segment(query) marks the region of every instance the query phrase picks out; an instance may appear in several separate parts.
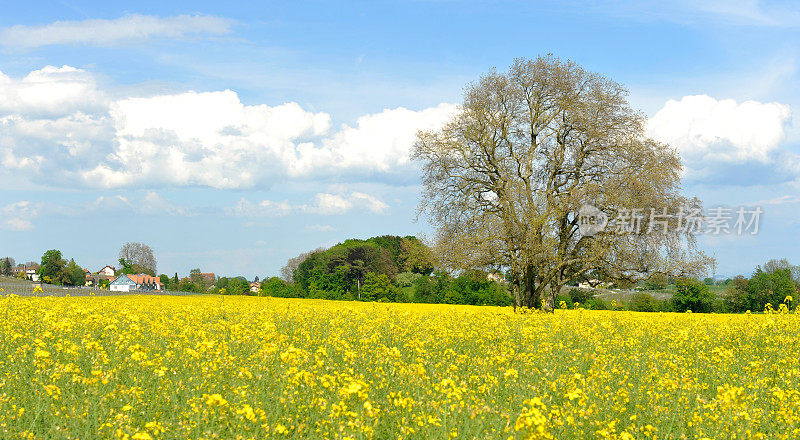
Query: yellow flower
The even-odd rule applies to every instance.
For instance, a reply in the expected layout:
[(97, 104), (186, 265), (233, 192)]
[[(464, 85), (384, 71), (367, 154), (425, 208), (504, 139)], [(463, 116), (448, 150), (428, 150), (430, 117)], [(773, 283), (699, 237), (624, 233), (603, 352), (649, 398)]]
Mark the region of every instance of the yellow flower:
[(49, 358), (50, 356), (50, 352), (40, 349), (37, 348), (34, 355), (38, 359), (42, 359)]
[(204, 395), (206, 405), (211, 406), (224, 406), (228, 404), (227, 400), (223, 398), (220, 394), (212, 394), (210, 395)]

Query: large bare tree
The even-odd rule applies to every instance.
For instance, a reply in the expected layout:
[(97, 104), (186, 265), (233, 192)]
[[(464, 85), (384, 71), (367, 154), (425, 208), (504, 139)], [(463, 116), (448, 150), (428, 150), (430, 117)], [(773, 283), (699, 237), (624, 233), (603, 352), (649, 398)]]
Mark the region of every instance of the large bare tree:
[(131, 267), (131, 270), (137, 273), (141, 272), (148, 273), (155, 276), (157, 269), (157, 261), (151, 248), (147, 244), (136, 242), (126, 242), (121, 248), (119, 252), (119, 259), (122, 260)]
[[(511, 269), (515, 306), (552, 307), (559, 290), (568, 282), (586, 275), (631, 282), (660, 273), (672, 276), (697, 275), (710, 260), (697, 250), (691, 228), (682, 227), (679, 213), (699, 207), (699, 201), (681, 196), (680, 185), (681, 162), (675, 149), (644, 136), (645, 118), (627, 103), (627, 90), (621, 85), (568, 61), (545, 55), (534, 60), (517, 59), (506, 73), (491, 71), (466, 87), (461, 109), (443, 129), (419, 133), (411, 156), (422, 164), (424, 186), (419, 212), (427, 214), (437, 228), (436, 249), (441, 262), (455, 270), (479, 267)], [(605, 229), (581, 233), (579, 211), (584, 207), (599, 218), (612, 219)], [(638, 223), (636, 228), (619, 228), (626, 213)]]

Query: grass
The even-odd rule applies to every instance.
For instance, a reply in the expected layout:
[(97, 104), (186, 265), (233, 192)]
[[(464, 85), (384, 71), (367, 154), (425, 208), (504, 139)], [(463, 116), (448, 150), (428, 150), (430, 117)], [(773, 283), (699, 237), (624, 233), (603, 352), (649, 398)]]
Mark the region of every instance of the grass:
[(132, 296), (118, 297), (0, 298), (0, 439), (202, 439), (325, 438), (344, 439), (447, 438), (622, 439), (739, 438), (787, 439), (800, 437), (800, 401), (799, 316), (794, 314), (740, 315), (660, 314), (571, 310), (545, 314), (514, 314), (510, 308), (434, 305), (386, 304), (208, 295), (200, 297)]

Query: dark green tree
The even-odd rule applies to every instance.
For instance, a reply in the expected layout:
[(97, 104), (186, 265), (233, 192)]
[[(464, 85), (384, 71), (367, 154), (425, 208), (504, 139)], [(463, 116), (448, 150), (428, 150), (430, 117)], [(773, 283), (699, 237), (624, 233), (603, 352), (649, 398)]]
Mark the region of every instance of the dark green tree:
[(45, 252), (42, 256), (40, 266), (37, 272), (39, 275), (41, 280), (47, 283), (60, 284), (62, 283), (63, 270), (66, 265), (66, 261), (62, 258), (62, 254), (60, 250), (53, 249)]
[(770, 272), (764, 271), (760, 268), (758, 268), (747, 284), (748, 309), (752, 311), (763, 311), (767, 303), (771, 304), (774, 309), (778, 309), (779, 305), (788, 297), (792, 297), (791, 303), (795, 303), (797, 299), (796, 291), (797, 287), (793, 279), (791, 268), (777, 268)]
[(693, 279), (681, 279), (676, 282), (676, 291), (672, 298), (673, 309), (678, 312), (685, 312), (689, 310), (693, 312), (707, 313), (712, 311), (713, 301), (714, 297), (710, 292), (707, 285)]
[(63, 268), (61, 278), (61, 283), (66, 285), (75, 286), (80, 286), (85, 284), (85, 272), (72, 258), (67, 265)]
[(260, 295), (264, 296), (279, 297), (298, 297), (299, 292), (295, 286), (286, 282), (282, 279), (277, 277), (272, 277), (262, 282)]
[(366, 301), (395, 301), (397, 294), (397, 288), (387, 275), (383, 274), (377, 274), (373, 272), (368, 272), (365, 277), (363, 285), (361, 289), (361, 298)]

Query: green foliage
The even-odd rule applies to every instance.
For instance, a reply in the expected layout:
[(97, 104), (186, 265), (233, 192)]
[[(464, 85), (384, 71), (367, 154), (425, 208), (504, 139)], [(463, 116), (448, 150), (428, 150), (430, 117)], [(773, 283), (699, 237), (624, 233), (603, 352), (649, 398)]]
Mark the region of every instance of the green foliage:
[(792, 297), (792, 303), (796, 303), (797, 299), (796, 291), (797, 287), (793, 278), (791, 270), (787, 268), (776, 269), (771, 272), (767, 272), (763, 271), (759, 268), (749, 281), (746, 288), (747, 294), (747, 306), (750, 311), (763, 311), (767, 303), (770, 304), (776, 309), (788, 297)]
[[(332, 292), (336, 292), (336, 296), (344, 296), (356, 293), (360, 288), (369, 272), (386, 275), (390, 280), (394, 281), (398, 270), (388, 249), (373, 242), (353, 239), (339, 244), (327, 250), (312, 253), (297, 268), (294, 273), (294, 283), (301, 289), (311, 295), (311, 286), (314, 285), (314, 295), (321, 295), (320, 290), (328, 292), (322, 296), (330, 297)], [(385, 243), (392, 244), (392, 240)]]
[(1, 260), (0, 261), (0, 274), (7, 276), (11, 276), (13, 272), (12, 271), (13, 265), (14, 267), (14, 262), (12, 258), (8, 257), (6, 257)]
[(81, 286), (85, 284), (85, 272), (72, 258), (69, 263), (64, 267), (61, 278), (62, 283), (66, 285), (75, 286)]
[(261, 289), (260, 296), (283, 297), (292, 298), (299, 297), (298, 289), (294, 286), (277, 277), (272, 277), (261, 283)]
[(202, 286), (195, 283), (189, 279), (183, 279), (178, 282), (177, 286), (177, 290), (183, 292), (202, 293), (206, 292), (205, 291)]
[(423, 275), (418, 273), (410, 272), (403, 272), (397, 275), (397, 285), (404, 287), (412, 286), (415, 281), (423, 277)]
[(640, 292), (634, 294), (628, 306), (629, 310), (641, 312), (652, 312), (663, 311), (664, 307), (661, 301), (646, 293)]
[(41, 280), (47, 283), (59, 285), (80, 286), (85, 284), (85, 271), (72, 259), (68, 262), (62, 257), (62, 253), (58, 250), (53, 249), (45, 252), (42, 257), (40, 267), (37, 272), (40, 276)]
[(668, 281), (667, 277), (663, 275), (658, 274), (652, 276), (646, 280), (642, 283), (642, 287), (646, 290), (661, 290), (666, 289), (668, 285)]
[[(403, 237), (386, 235), (363, 240), (350, 239), (327, 250), (320, 250), (309, 253), (293, 272), (293, 294), (302, 297), (345, 300), (358, 299), (369, 301), (390, 301), (487, 305), (509, 305), (513, 302), (506, 286), (487, 279), (486, 273), (478, 271), (465, 273), (454, 279), (444, 272), (433, 273), (433, 254), (423, 243), (414, 237)], [(275, 283), (274, 287), (279, 290), (289, 288)]]
[(398, 290), (387, 275), (370, 272), (366, 274), (364, 283), (359, 292), (360, 299), (366, 301), (395, 301)]
[(588, 289), (573, 288), (569, 291), (568, 296), (570, 303), (574, 303), (585, 304), (596, 297), (593, 291)]
[(118, 261), (121, 267), (122, 274), (146, 274), (152, 276), (156, 276), (156, 272), (152, 269), (139, 264), (132, 263), (124, 258), (120, 258)]
[(749, 309), (750, 305), (748, 289), (749, 280), (746, 278), (740, 275), (730, 281), (727, 285), (726, 289), (721, 298), (723, 307), (725, 312), (735, 313), (740, 312), (744, 312)]
[(219, 294), (236, 295), (250, 295), (250, 285), (246, 278), (240, 276), (235, 278), (220, 277), (217, 281), (212, 292)]
[(55, 284), (61, 284), (62, 272), (66, 265), (66, 261), (62, 257), (61, 251), (53, 249), (54, 250), (49, 250), (44, 253), (41, 259), (40, 268), (38, 269), (38, 273), (43, 281)]
[(690, 279), (682, 279), (677, 281), (676, 286), (676, 291), (673, 295), (672, 300), (672, 305), (675, 311), (680, 312), (685, 312), (689, 310), (693, 312), (707, 313), (712, 311), (714, 297), (709, 291), (708, 286), (696, 280)]
[(493, 281), (488, 280), (485, 272), (474, 271), (462, 275), (456, 278), (452, 283), (450, 288), (450, 292), (455, 292), (444, 302), (453, 303), (479, 305), (493, 305), (504, 306), (511, 305), (512, 299), (505, 287)]

